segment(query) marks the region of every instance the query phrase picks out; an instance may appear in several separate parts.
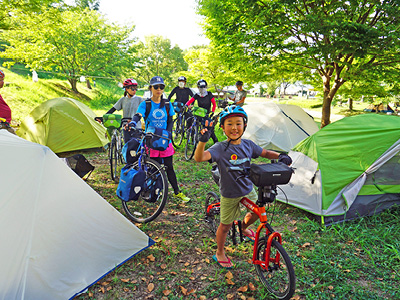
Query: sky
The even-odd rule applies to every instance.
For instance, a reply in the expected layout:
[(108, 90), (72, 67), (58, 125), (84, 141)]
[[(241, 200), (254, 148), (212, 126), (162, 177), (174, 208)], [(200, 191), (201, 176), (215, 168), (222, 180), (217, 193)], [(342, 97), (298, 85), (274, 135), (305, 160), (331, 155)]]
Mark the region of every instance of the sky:
[(172, 47), (178, 45), (183, 51), (192, 46), (198, 45), (209, 44), (209, 40), (204, 36), (200, 25), (201, 17), (195, 13), (195, 0), (104, 0), (100, 0), (100, 12), (106, 15), (107, 19), (113, 22), (119, 23), (120, 25), (133, 24), (136, 26), (133, 32), (133, 36), (137, 37), (144, 42), (144, 37), (150, 35), (159, 35), (170, 40)]

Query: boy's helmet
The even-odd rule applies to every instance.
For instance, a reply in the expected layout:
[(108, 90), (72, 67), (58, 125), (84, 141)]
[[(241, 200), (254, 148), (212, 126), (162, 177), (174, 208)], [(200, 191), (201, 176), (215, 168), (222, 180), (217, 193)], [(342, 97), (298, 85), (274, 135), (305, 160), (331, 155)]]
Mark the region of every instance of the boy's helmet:
[(136, 80), (132, 79), (126, 79), (123, 83), (123, 88), (126, 88), (130, 86), (137, 86), (138, 84)]
[(182, 81), (186, 82), (187, 80), (185, 76), (179, 76), (178, 79), (178, 81)]
[(243, 117), (244, 121), (244, 126), (246, 127), (248, 119), (247, 113), (246, 113), (242, 107), (235, 105), (231, 105), (227, 107), (221, 112), (219, 119), (219, 122), (221, 127), (223, 126), (224, 122), (227, 118), (235, 116), (239, 116)]
[(200, 87), (198, 88), (203, 87), (201, 88), (207, 87), (207, 82), (203, 79), (201, 79), (197, 81), (197, 87)]
[(1, 70), (0, 71), (0, 79), (3, 79), (5, 76), (4, 72)]

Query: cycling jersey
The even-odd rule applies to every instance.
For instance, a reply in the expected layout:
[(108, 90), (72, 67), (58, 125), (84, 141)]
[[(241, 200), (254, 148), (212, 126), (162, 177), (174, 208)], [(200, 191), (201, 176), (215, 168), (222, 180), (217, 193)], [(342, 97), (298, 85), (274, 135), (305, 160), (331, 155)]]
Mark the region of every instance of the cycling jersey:
[(177, 85), (171, 92), (168, 97), (169, 102), (175, 93), (176, 95), (175, 103), (176, 102), (180, 102), (184, 104), (192, 97), (193, 97), (193, 93), (191, 89), (187, 87), (181, 88), (180, 89)]
[[(212, 93), (211, 93), (207, 91), (207, 95), (205, 97), (201, 97), (200, 94), (196, 94), (185, 104), (188, 106), (194, 102), (196, 100), (199, 107), (201, 107), (207, 109), (208, 113), (210, 112), (210, 108), (212, 111), (213, 112), (215, 112), (216, 108), (216, 103)], [(211, 105), (212, 105), (212, 109), (211, 109)]]

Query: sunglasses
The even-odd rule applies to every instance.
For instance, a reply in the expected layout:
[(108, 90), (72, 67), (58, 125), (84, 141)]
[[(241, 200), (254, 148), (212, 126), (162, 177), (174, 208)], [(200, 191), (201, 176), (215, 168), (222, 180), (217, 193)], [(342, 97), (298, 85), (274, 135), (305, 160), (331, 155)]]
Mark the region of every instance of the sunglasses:
[(153, 85), (153, 88), (156, 90), (161, 89), (162, 91), (165, 87), (166, 86), (161, 84), (159, 85)]
[(132, 90), (135, 91), (137, 90), (137, 87), (132, 86), (128, 88)]

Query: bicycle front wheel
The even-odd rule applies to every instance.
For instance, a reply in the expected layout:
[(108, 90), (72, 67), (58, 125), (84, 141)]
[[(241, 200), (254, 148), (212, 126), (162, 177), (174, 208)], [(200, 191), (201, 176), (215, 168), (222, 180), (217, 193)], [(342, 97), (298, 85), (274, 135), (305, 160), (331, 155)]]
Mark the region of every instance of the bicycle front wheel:
[[(277, 240), (273, 240), (271, 246), (269, 264), (264, 266), (256, 265), (255, 266), (257, 274), (260, 280), (267, 289), (270, 292), (278, 299), (289, 299), (293, 296), (295, 289), (295, 276), (294, 269), (288, 254), (283, 247)], [(259, 239), (256, 250), (257, 256), (257, 260), (264, 262), (266, 262), (266, 253), (267, 237), (263, 237)]]
[(120, 175), (116, 173), (118, 172), (117, 167), (119, 161), (117, 145), (117, 142), (115, 138), (114, 137), (111, 141), (110, 145), (109, 154), (109, 160), (111, 175), (111, 179), (115, 181), (116, 182), (118, 182), (119, 176)]
[(215, 192), (209, 192), (206, 197), (205, 204), (205, 220), (210, 229), (213, 236), (214, 238), (216, 235), (216, 233), (219, 226), (220, 220), (220, 208), (219, 204), (220, 200), (218, 196)]
[(198, 137), (198, 129), (196, 125), (197, 124), (193, 124), (191, 128), (188, 129), (187, 134), (187, 139), (185, 149), (185, 156), (186, 160), (190, 160), (193, 156), (197, 145)]
[(183, 140), (184, 134), (184, 129), (183, 118), (179, 116), (173, 121), (172, 134), (172, 142), (175, 147), (179, 147), (181, 144)]
[[(168, 185), (166, 173), (159, 163), (149, 158), (145, 158), (141, 163), (142, 167), (146, 174), (145, 187), (140, 195), (138, 200), (122, 201), (122, 206), (128, 217), (131, 220), (138, 223), (146, 223), (152, 221), (161, 213), (167, 202), (168, 190)], [(137, 171), (139, 167), (139, 160), (132, 165)]]

